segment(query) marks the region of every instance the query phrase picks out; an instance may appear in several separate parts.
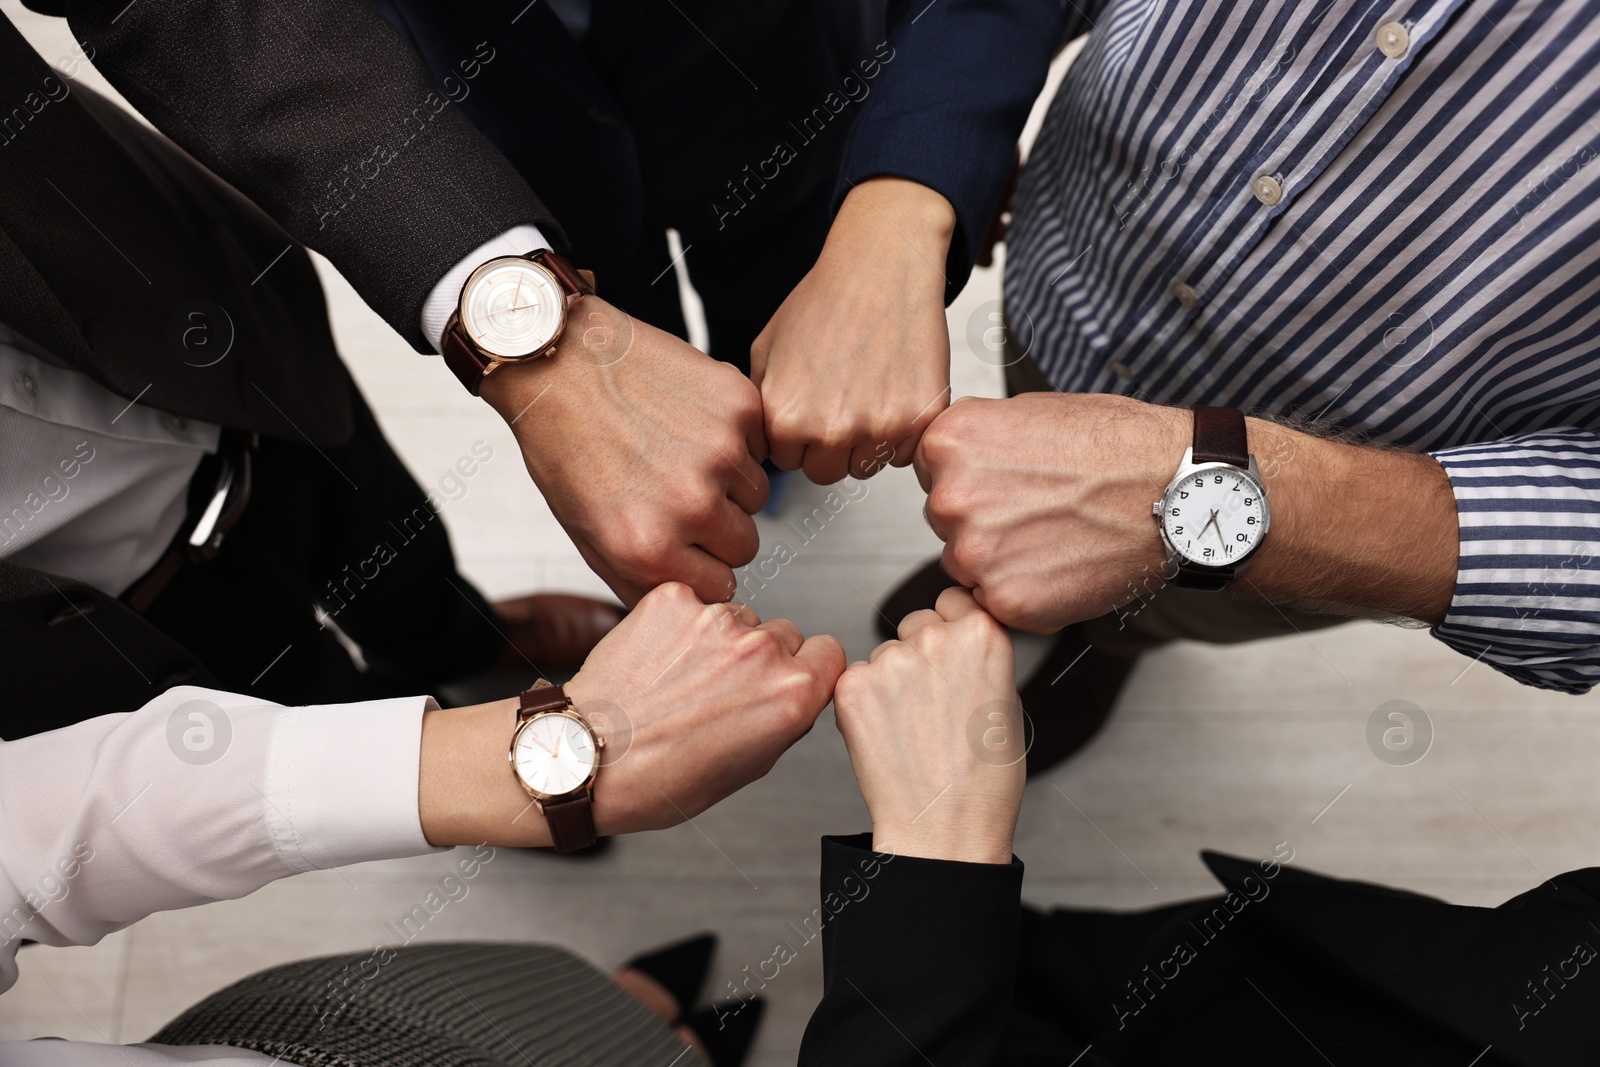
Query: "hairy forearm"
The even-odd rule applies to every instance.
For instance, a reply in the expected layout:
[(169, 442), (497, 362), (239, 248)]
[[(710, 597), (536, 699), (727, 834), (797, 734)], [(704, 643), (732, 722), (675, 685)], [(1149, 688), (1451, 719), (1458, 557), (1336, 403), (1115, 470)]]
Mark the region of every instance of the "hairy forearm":
[(1254, 562), (1233, 588), (1244, 595), (1335, 614), (1412, 619), (1432, 625), (1442, 622), (1451, 601), (1456, 577), (1459, 540), (1454, 495), (1444, 470), (1431, 456), (1326, 439), (1266, 420), (1250, 419), (1250, 443), (1263, 475), (1271, 508), (1272, 529)]

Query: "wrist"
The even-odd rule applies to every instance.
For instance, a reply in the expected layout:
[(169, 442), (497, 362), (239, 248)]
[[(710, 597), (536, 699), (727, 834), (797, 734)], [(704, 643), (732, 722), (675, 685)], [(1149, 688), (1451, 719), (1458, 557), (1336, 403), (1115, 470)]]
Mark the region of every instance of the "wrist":
[[(911, 820), (873, 820), (873, 850), (881, 853), (949, 861), (990, 864), (1008, 864), (1012, 859), (1015, 813), (1007, 814), (1001, 811), (976, 811), (966, 808), (961, 820), (936, 820), (929, 811)], [(952, 798), (946, 797), (938, 803), (948, 803)]]
[(954, 209), (945, 197), (925, 185), (901, 178), (879, 177), (858, 184), (843, 199), (823, 254), (847, 252), (853, 257), (865, 256), (869, 261), (886, 255), (928, 258), (942, 271), (957, 222)]
[(1265, 420), (1249, 419), (1250, 438), (1265, 484), (1272, 517), (1272, 531), (1238, 585), (1241, 592), (1339, 614), (1409, 618), (1435, 625), (1443, 620), (1452, 599), (1457, 570), (1459, 539), (1454, 496), (1443, 468), (1428, 455), (1356, 445), (1306, 434)]
[(632, 342), (632, 320), (623, 312), (594, 295), (587, 295), (570, 305), (563, 331), (548, 355), (502, 364), (483, 378), (478, 394), (509, 422), (519, 420), (532, 403), (566, 406), (577, 398), (587, 397), (606, 389)]
[(542, 847), (551, 844), (548, 828), (531, 799), (517, 783), (507, 757), (516, 719), (517, 698), (487, 704), (428, 712), (424, 716), (419, 768), (418, 809), (424, 836), (435, 847), (485, 843), (511, 847)]

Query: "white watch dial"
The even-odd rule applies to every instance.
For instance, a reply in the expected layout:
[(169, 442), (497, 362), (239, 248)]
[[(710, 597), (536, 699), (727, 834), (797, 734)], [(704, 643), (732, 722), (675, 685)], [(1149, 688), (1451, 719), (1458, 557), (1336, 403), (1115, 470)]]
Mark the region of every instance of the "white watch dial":
[(1189, 472), (1172, 484), (1160, 504), (1160, 520), (1169, 545), (1184, 559), (1205, 566), (1225, 566), (1239, 562), (1261, 543), (1269, 519), (1260, 485), (1246, 472), (1230, 465), (1211, 465)]
[(469, 336), (483, 350), (498, 356), (512, 358), (530, 355), (546, 347), (558, 336), (564, 320), (566, 295), (551, 273), (526, 259), (504, 258), (490, 261), (474, 271), (464, 286), (459, 310), (462, 323)]
[(534, 717), (520, 730), (514, 752), (514, 765), (523, 782), (534, 791), (552, 797), (572, 793), (587, 781), (597, 766), (597, 754), (592, 737), (582, 724), (569, 716), (557, 713), (545, 713)]

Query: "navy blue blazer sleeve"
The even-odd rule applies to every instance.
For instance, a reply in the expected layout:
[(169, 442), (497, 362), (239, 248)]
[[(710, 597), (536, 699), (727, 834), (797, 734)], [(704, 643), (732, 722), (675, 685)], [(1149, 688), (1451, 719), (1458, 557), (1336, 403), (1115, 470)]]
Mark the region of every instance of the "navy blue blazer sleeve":
[(1090, 13), (1103, 4), (1042, 0), (893, 0), (887, 11), (891, 52), (854, 128), (834, 200), (835, 208), (852, 186), (875, 175), (912, 179), (942, 194), (956, 208), (957, 224), (946, 267), (946, 304), (965, 286), (982, 238), (1013, 165), (1014, 148), (1059, 44), (1091, 29)]
[(966, 863), (884, 855), (871, 852), (871, 834), (823, 838), (821, 886), (823, 908), (829, 916), (823, 928), (824, 994), (805, 1031), (798, 1062), (801, 1067), (924, 1067), (927, 1062), (973, 1066), (993, 1063), (1004, 1035), (1011, 1006), (1019, 930), (1023, 865), (1015, 859), (1008, 865)]

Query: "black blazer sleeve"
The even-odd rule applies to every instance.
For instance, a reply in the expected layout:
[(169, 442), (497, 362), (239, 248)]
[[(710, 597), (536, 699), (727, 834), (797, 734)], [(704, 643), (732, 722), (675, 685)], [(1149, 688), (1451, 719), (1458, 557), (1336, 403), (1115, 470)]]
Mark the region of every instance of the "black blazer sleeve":
[[(95, 66), (156, 127), (260, 206), (295, 239), (327, 255), (371, 306), (420, 351), (432, 351), (418, 324), (422, 305), (434, 282), (470, 251), (511, 226), (532, 222), (559, 243), (560, 229), (521, 177), (434, 86), (416, 54), (369, 5), (353, 0), (140, 0), (34, 0), (35, 8), (64, 15)], [(462, 62), (481, 62), (484, 56), (461, 56)]]
[(1101, 2), (1042, 0), (892, 0), (888, 17), (892, 51), (855, 127), (835, 197), (835, 207), (853, 185), (877, 175), (912, 179), (944, 195), (956, 210), (957, 224), (946, 268), (947, 304), (966, 284), (981, 240), (1014, 163), (1014, 149), (1032, 106), (1043, 87), (1052, 58), (1061, 43), (1088, 31)]
[(801, 1067), (922, 1067), (929, 1062), (973, 1067), (994, 1062), (1004, 1034), (1011, 1004), (1017, 950), (1023, 865), (1015, 859), (1008, 865), (974, 864), (882, 855), (870, 851), (871, 834), (823, 839), (821, 887), (823, 909), (829, 917), (823, 929), (825, 992), (806, 1029), (798, 1061)]

